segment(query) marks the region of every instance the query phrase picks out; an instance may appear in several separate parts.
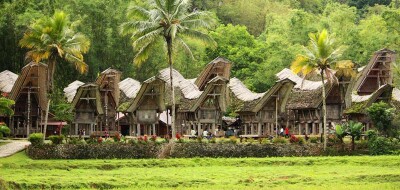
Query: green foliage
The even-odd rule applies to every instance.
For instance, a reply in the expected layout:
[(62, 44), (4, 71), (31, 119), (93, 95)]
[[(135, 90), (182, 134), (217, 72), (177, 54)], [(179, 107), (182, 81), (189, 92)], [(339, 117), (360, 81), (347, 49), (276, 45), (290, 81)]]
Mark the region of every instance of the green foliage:
[(44, 135), (41, 133), (33, 133), (29, 135), (28, 139), (34, 147), (35, 146), (44, 144), (44, 137), (43, 139)]
[(0, 138), (5, 137), (9, 135), (10, 135), (11, 131), (6, 125), (1, 125), (0, 123)]
[(399, 141), (397, 139), (393, 139), (382, 137), (377, 137), (369, 140), (368, 145), (369, 151), (371, 155), (381, 155), (390, 154), (399, 149), (400, 147)]
[(318, 143), (318, 138), (316, 137), (310, 137), (310, 143)]
[(11, 108), (15, 103), (14, 101), (5, 97), (0, 97), (0, 115), (3, 115), (12, 116), (14, 113), (13, 109)]
[(285, 138), (281, 137), (276, 137), (278, 138), (274, 138), (272, 142), (275, 144), (287, 144), (288, 142)]
[(62, 144), (63, 141), (65, 137), (64, 135), (52, 135), (48, 137), (49, 139), (52, 143), (52, 144), (59, 145), (57, 144)]
[(387, 103), (383, 102), (377, 102), (379, 103), (374, 103), (366, 110), (370, 119), (371, 119), (374, 125), (383, 135), (388, 136), (389, 136), (393, 134), (392, 126), (392, 122), (394, 115), (394, 113), (395, 109), (390, 107)]

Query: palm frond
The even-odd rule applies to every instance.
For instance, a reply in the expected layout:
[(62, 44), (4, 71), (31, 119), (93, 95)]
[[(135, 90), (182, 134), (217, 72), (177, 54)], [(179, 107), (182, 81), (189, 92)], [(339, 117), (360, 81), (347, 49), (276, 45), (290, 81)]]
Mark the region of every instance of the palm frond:
[(175, 39), (175, 41), (178, 45), (184, 49), (186, 54), (189, 55), (192, 60), (194, 60), (194, 57), (192, 52), (190, 48), (185, 42), (183, 39), (178, 36)]
[(186, 29), (181, 31), (181, 35), (184, 36), (196, 39), (198, 39), (205, 43), (209, 45), (215, 46), (216, 44), (216, 42), (208, 35), (199, 31), (194, 30), (190, 29)]
[(150, 32), (146, 33), (135, 40), (132, 45), (133, 45), (134, 48), (136, 48), (142, 45), (143, 44), (152, 43), (156, 40), (154, 39), (161, 36), (160, 35), (163, 31), (162, 27), (157, 29)]

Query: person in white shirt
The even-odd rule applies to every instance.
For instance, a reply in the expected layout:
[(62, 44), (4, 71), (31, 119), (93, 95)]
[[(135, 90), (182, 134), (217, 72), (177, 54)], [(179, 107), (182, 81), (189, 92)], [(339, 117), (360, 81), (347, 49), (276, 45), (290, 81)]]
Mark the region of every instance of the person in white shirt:
[(196, 135), (196, 132), (193, 128), (191, 131), (191, 135), (194, 136)]
[(208, 132), (209, 131), (205, 130), (203, 132), (203, 138), (206, 138), (208, 136)]

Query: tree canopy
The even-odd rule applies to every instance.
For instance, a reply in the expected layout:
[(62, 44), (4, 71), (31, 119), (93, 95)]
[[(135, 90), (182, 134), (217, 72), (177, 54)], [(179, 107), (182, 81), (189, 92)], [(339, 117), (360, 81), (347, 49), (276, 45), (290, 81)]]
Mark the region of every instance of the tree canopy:
[[(398, 21), (400, 17), (399, 0), (364, 0), (360, 1), (350, 0), (236, 0), (192, 0), (186, 9), (190, 12), (200, 11), (210, 11), (220, 24), (204, 32), (210, 34), (219, 45), (214, 48), (206, 48), (202, 43), (195, 39), (189, 39), (185, 42), (190, 46), (195, 59), (191, 60), (187, 55), (180, 53), (175, 54), (174, 67), (186, 77), (191, 78), (197, 77), (204, 65), (218, 56), (224, 56), (233, 62), (232, 75), (244, 81), (247, 86), (258, 92), (265, 91), (273, 85), (275, 80), (275, 74), (284, 67), (289, 67), (291, 62), (300, 51), (302, 46), (306, 46), (308, 41), (307, 34), (317, 32), (325, 28), (336, 38), (336, 43), (345, 45), (347, 49), (343, 53), (342, 59), (352, 61), (357, 67), (366, 65), (373, 52), (383, 48), (389, 48), (400, 52), (400, 25)], [(29, 1), (21, 0), (0, 2), (0, 70), (7, 69), (18, 74), (25, 63), (24, 58), (28, 50), (19, 47), (18, 43), (30, 25), (45, 17), (51, 17), (57, 11), (62, 11), (68, 14), (73, 28), (86, 36), (91, 43), (90, 49), (83, 57), (90, 70), (83, 76), (74, 71), (74, 65), (67, 64), (65, 60), (59, 60), (59, 67), (56, 71), (55, 87), (63, 88), (75, 80), (92, 81), (97, 77), (98, 73), (110, 67), (123, 71), (123, 77), (131, 77), (142, 81), (152, 76), (159, 70), (168, 66), (165, 56), (162, 52), (151, 53), (148, 59), (140, 66), (131, 63), (137, 50), (133, 50), (130, 36), (121, 36), (119, 26), (123, 23), (128, 21), (126, 15), (128, 8), (136, 5), (145, 7), (150, 5), (148, 1), (132, 0), (75, 0), (65, 1), (55, 0), (49, 1), (33, 0)]]

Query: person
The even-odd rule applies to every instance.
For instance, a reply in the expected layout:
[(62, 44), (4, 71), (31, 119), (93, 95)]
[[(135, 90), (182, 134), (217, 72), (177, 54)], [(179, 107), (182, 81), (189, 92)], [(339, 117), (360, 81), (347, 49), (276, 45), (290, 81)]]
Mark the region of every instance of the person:
[(85, 135), (85, 129), (83, 129), (82, 134), (84, 137)]
[(193, 128), (191, 131), (191, 136), (196, 136), (196, 132)]
[(280, 136), (282, 136), (283, 138), (284, 134), (284, 130), (282, 126), (280, 129)]
[(208, 132), (209, 131), (205, 130), (203, 132), (203, 138), (207, 138), (208, 134)]
[(307, 134), (305, 133), (307, 132), (303, 132), (303, 134), (306, 142), (307, 141), (308, 141), (309, 138)]
[(287, 126), (285, 129), (285, 135), (287, 139), (289, 136), (289, 128)]

